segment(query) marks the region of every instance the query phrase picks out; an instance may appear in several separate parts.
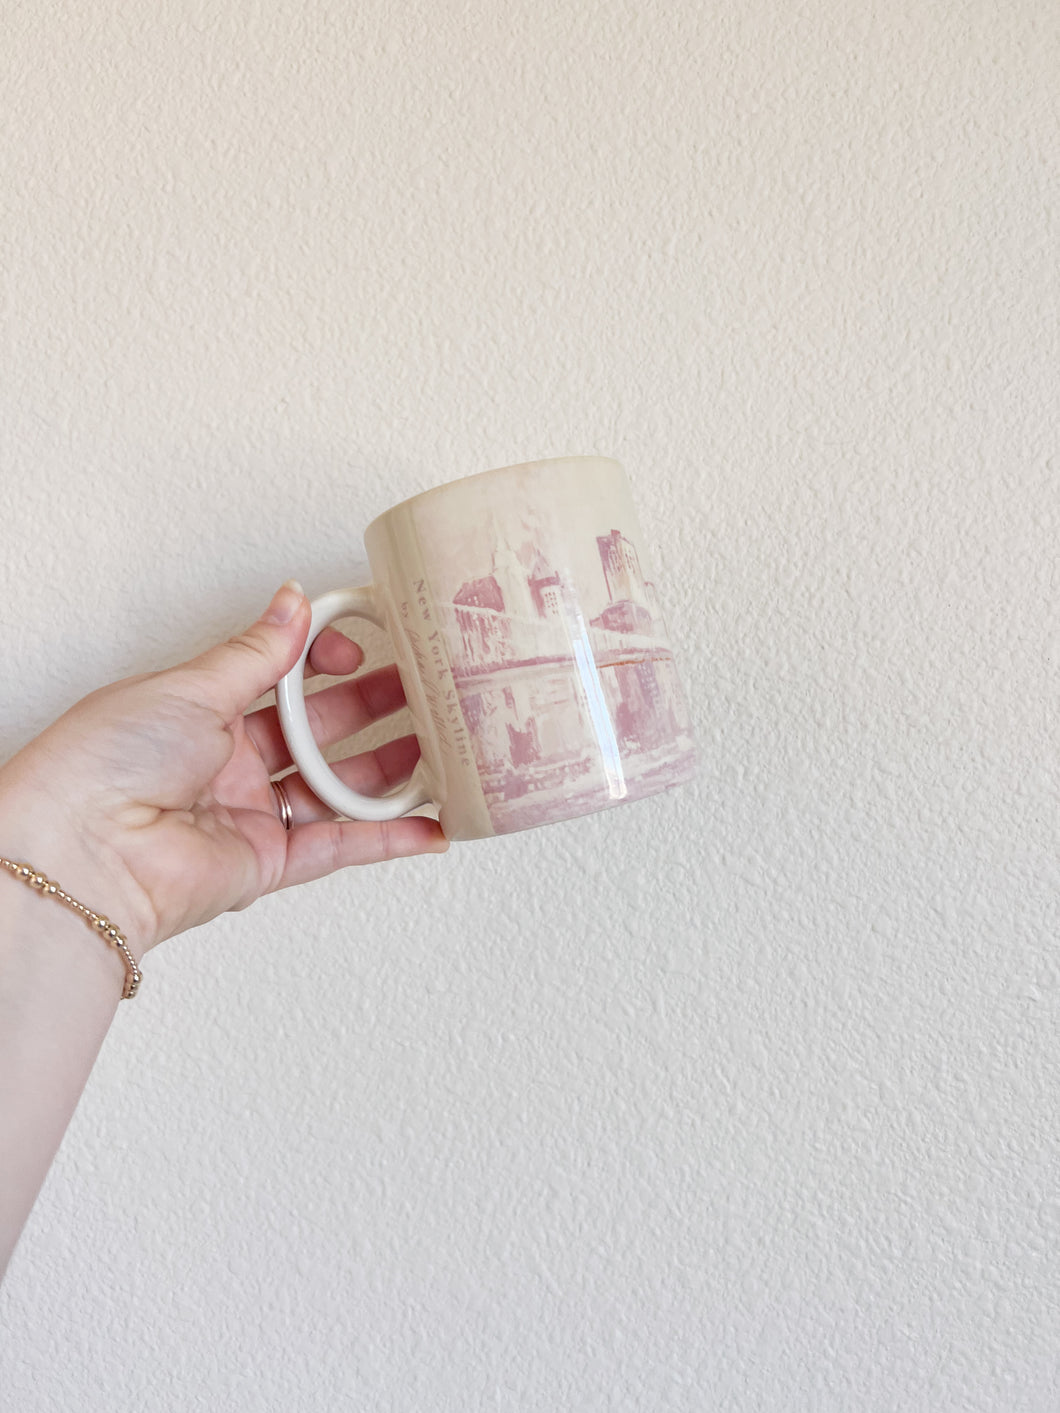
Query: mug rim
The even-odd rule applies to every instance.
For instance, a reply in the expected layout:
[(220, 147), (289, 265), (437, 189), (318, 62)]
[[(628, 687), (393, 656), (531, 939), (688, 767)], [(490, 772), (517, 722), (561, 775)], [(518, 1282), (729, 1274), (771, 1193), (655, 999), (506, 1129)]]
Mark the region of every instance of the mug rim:
[(364, 533), (365, 540), (372, 530), (390, 516), (409, 509), (415, 504), (444, 493), (455, 487), (465, 485), (469, 482), (535, 470), (555, 469), (562, 465), (593, 463), (610, 465), (621, 471), (623, 466), (617, 459), (609, 456), (586, 454), (544, 458), (489, 469), (453, 479), (423, 490), (389, 507), (371, 520)]

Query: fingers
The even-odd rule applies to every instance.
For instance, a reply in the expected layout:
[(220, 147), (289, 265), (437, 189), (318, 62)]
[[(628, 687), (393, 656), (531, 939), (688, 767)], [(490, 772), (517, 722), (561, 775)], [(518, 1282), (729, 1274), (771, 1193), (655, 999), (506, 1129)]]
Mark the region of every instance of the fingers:
[[(309, 723), (314, 738), (321, 747), (340, 741), (404, 706), (405, 696), (396, 667), (391, 665), (307, 695), (305, 700)], [(259, 753), (270, 775), (285, 769), (292, 763), (275, 707), (266, 707), (245, 716), (245, 728)]]
[[(285, 776), (281, 783), (292, 808), (293, 826), (286, 836), (286, 861), (277, 889), (318, 879), (341, 868), (427, 853), (445, 853), (450, 845), (436, 820), (422, 817), (404, 817), (381, 823), (334, 820), (332, 811), (317, 798), (297, 773)], [(334, 763), (333, 768), (344, 782), (367, 794), (380, 795), (408, 780), (419, 758), (419, 745), (415, 736), (406, 736), (371, 751)]]
[(420, 817), (404, 817), (389, 822), (375, 823), (340, 821), (310, 823), (294, 829), (288, 836), (285, 868), (275, 888), (283, 888), (315, 880), (341, 868), (427, 853), (445, 853), (450, 845), (436, 820)]
[(339, 677), (352, 675), (361, 665), (364, 655), (359, 646), (333, 627), (325, 627), (315, 640), (310, 650), (306, 678), (319, 674)]
[(243, 633), (212, 648), (174, 671), (174, 681), (227, 721), (241, 714), (295, 665), (305, 643), (311, 617), (309, 603), (299, 584), (289, 580), (277, 592), (262, 616)]
[[(214, 647), (174, 671), (192, 693), (228, 720), (240, 714), (280, 680), (295, 664), (304, 645), (310, 619), (310, 605), (300, 585), (292, 579), (280, 587), (262, 616), (247, 631)], [(344, 677), (356, 671), (363, 661), (363, 651), (342, 633), (326, 626), (314, 641), (308, 657), (306, 677), (322, 674)]]
[[(419, 742), (413, 734), (384, 744), (376, 750), (364, 753), (333, 763), (332, 768), (342, 782), (362, 794), (378, 797), (407, 782), (420, 758)], [(284, 777), (280, 783), (291, 807), (294, 828), (307, 823), (333, 819), (335, 812), (316, 796), (299, 774), (293, 773)]]

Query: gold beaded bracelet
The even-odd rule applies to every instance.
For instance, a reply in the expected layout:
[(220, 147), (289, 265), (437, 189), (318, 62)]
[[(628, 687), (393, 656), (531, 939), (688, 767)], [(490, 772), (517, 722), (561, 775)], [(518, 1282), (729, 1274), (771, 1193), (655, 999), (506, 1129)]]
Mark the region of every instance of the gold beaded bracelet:
[(41, 894), (55, 897), (59, 901), (84, 917), (86, 921), (103, 939), (110, 946), (120, 953), (125, 965), (125, 980), (121, 999), (130, 999), (136, 995), (142, 978), (138, 965), (128, 945), (127, 938), (104, 916), (94, 913), (69, 895), (56, 883), (26, 864), (22, 864), (0, 857), (0, 864)]

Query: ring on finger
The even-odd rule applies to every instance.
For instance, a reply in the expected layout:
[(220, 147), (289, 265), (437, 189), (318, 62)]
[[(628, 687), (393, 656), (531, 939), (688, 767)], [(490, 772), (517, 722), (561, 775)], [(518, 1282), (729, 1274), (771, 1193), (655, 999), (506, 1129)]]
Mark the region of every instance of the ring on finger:
[(271, 788), (274, 793), (278, 808), (279, 818), (285, 830), (290, 831), (293, 826), (293, 811), (286, 791), (281, 781), (271, 781)]

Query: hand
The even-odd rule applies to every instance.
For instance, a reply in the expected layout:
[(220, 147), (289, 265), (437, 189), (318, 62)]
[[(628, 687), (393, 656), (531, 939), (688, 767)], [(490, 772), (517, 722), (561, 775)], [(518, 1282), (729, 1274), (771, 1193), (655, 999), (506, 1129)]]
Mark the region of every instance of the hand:
[[(19, 846), (23, 857), (92, 909), (107, 913), (126, 934), (135, 953), (228, 910), (243, 908), (265, 893), (325, 875), (343, 866), (448, 849), (438, 822), (417, 816), (379, 824), (338, 821), (296, 774), (284, 778), (295, 824), (288, 833), (280, 822), (269, 778), (292, 766), (273, 706), (244, 713), (297, 662), (309, 630), (310, 606), (297, 584), (282, 587), (260, 620), (243, 634), (176, 668), (116, 683), (86, 697), (0, 769), (1, 850), (10, 858)], [(405, 704), (396, 668), (388, 667), (306, 698), (314, 733), (322, 745), (336, 742)], [(420, 754), (415, 737), (407, 737), (335, 765), (341, 778), (364, 793), (383, 793), (407, 780)], [(317, 637), (309, 668), (337, 675), (353, 672), (363, 659), (359, 648), (330, 628)]]

